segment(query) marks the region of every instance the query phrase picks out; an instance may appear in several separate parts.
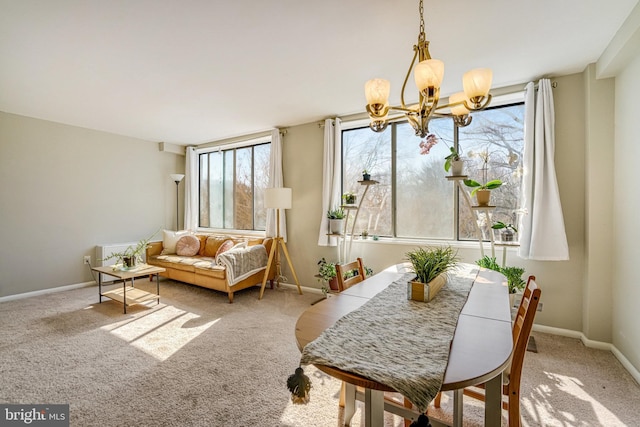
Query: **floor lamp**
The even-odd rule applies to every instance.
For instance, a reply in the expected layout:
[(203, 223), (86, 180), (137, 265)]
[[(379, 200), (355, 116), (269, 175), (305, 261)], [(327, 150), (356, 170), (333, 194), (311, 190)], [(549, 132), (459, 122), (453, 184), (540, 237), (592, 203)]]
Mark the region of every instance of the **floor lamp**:
[(178, 231), (179, 217), (179, 183), (181, 182), (185, 175), (183, 174), (170, 174), (171, 179), (175, 181), (176, 185), (176, 231)]
[(282, 248), (284, 254), (289, 266), (300, 294), (303, 294), (287, 249), (286, 243), (280, 235), (280, 209), (290, 209), (292, 202), (292, 193), (291, 188), (267, 188), (265, 191), (265, 209), (276, 209), (276, 236), (273, 240), (270, 251), (266, 270), (262, 284), (259, 299), (262, 299), (268, 277), (275, 257), (276, 273), (279, 278), (280, 272), (280, 261), (279, 248)]

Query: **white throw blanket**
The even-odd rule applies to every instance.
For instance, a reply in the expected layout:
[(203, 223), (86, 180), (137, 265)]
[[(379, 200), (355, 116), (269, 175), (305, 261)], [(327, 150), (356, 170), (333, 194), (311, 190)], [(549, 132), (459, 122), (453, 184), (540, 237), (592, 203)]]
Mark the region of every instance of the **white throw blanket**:
[(230, 287), (259, 271), (265, 269), (267, 265), (268, 257), (265, 247), (261, 245), (250, 246), (250, 247), (234, 249), (222, 253), (218, 255), (217, 260), (218, 265), (224, 266), (226, 269), (227, 280)]

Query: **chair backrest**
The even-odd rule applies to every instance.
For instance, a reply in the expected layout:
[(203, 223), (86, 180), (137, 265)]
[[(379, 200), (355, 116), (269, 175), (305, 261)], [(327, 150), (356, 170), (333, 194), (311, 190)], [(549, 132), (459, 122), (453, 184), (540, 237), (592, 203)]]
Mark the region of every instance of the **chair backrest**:
[(525, 290), (515, 318), (512, 331), (514, 346), (509, 374), (509, 389), (518, 391), (520, 386), (520, 380), (524, 358), (527, 348), (529, 339), (541, 294), (541, 291), (535, 280), (535, 276), (529, 276)]
[[(366, 277), (362, 259), (358, 257), (356, 261), (344, 264), (336, 264), (336, 275), (338, 283), (338, 290), (341, 292), (357, 283), (363, 281)], [(350, 277), (344, 278), (349, 273)]]

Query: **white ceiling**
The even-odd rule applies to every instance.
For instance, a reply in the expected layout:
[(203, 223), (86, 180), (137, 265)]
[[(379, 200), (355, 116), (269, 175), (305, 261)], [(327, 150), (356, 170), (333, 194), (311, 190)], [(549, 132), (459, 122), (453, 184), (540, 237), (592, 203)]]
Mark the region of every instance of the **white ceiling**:
[[(363, 83), (374, 76), (391, 79), (391, 103), (399, 103), (399, 92), (417, 41), (419, 18), (416, 0), (0, 0), (0, 111), (18, 114), (150, 140), (181, 144), (197, 144), (266, 130), (278, 126), (288, 126), (364, 111)], [(444, 96), (460, 90), (462, 73), (470, 68), (489, 67), (494, 71), (493, 87), (498, 87), (582, 71), (587, 64), (595, 62), (639, 0), (425, 0), (426, 31), (432, 56), (445, 62)], [(416, 98), (412, 80), (407, 102)]]

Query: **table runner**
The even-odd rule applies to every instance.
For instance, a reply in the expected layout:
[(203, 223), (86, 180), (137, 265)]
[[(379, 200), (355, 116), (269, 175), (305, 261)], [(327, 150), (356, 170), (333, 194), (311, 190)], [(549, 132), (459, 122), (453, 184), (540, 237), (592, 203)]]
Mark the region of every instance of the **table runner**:
[(304, 347), (301, 358), (301, 364), (316, 364), (330, 366), (368, 378), (392, 388), (408, 399), (422, 412), (426, 411), (427, 406), (440, 390), (447, 365), (450, 347), (460, 313), (467, 299), (472, 285), (479, 271), (479, 267), (469, 264), (458, 264), (456, 270), (450, 273), (446, 284), (430, 303), (407, 300), (407, 282), (415, 277), (415, 273), (408, 273), (379, 293), (358, 309), (344, 316), (317, 338)]

